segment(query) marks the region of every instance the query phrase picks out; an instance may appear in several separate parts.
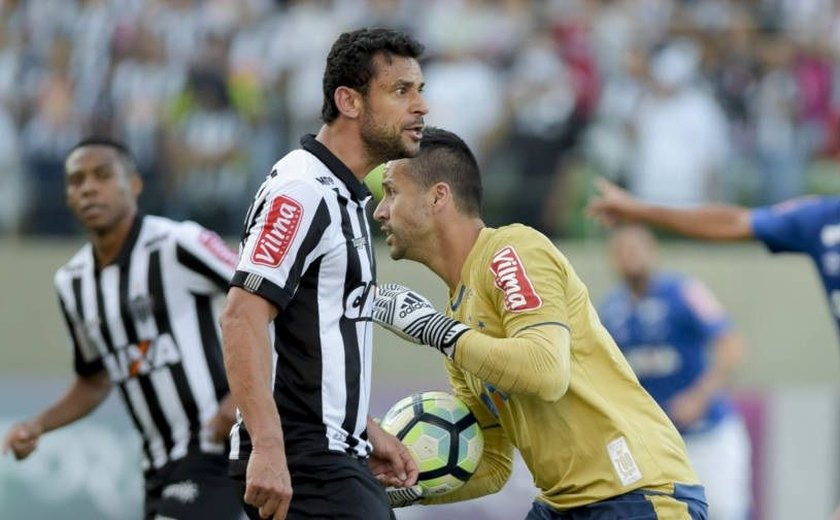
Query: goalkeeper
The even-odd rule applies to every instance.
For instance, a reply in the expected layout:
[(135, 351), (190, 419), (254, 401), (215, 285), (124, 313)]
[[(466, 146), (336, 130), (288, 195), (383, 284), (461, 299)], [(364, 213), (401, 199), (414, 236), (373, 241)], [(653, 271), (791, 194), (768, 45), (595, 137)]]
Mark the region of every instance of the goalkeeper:
[(707, 513), (704, 490), (689, 463), (682, 439), (666, 415), (641, 386), (614, 342), (599, 321), (585, 287), (567, 260), (541, 232), (516, 224), (495, 229), (484, 226), (480, 216), (482, 189), (477, 163), (468, 147), (455, 134), (427, 127), (417, 157), (389, 162), (383, 177), (383, 198), (373, 214), (384, 230), (391, 258), (421, 261), (449, 286), (450, 303), (446, 315), (437, 312), (423, 296), (396, 284), (379, 286), (373, 319), (410, 341), (431, 346), (443, 354), (453, 390), (469, 407), (484, 428), (485, 451), (476, 473), (464, 486), (445, 496), (423, 497), (419, 486), (399, 490), (391, 496), (394, 506), (460, 501), (500, 491), (512, 472), (512, 448), (520, 450), (539, 490), (527, 519), (563, 518), (706, 519)]

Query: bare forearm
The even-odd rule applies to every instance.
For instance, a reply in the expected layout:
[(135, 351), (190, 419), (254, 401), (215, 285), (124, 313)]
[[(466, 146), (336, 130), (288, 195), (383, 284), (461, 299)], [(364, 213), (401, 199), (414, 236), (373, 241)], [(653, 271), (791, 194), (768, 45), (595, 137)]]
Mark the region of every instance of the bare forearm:
[(266, 324), (255, 323), (245, 317), (237, 317), (223, 321), (224, 351), (225, 367), (227, 372), (230, 389), (230, 397), (237, 405), (242, 415), (250, 436), (255, 446), (270, 444), (282, 446), (283, 436), (280, 419), (271, 391), (272, 367), (271, 348)]
[(669, 230), (688, 237), (712, 240), (745, 240), (753, 237), (750, 219), (750, 213), (748, 209), (736, 206), (724, 205), (710, 205), (694, 208), (671, 208), (640, 203), (631, 210), (629, 215), (631, 219)]
[(98, 407), (107, 397), (111, 391), (112, 385), (106, 372), (104, 371), (92, 376), (78, 377), (63, 396), (51, 406), (44, 410), (33, 419), (40, 427), (43, 433), (54, 430), (76, 421), (86, 416)]
[(710, 396), (727, 386), (730, 382), (735, 371), (742, 362), (746, 348), (743, 339), (740, 335), (733, 332), (720, 337), (715, 343), (713, 357), (710, 369), (698, 382), (699, 386)]
[(455, 364), (506, 393), (531, 395), (547, 401), (554, 401), (562, 397), (568, 388), (570, 377), (569, 353), (570, 349), (570, 337), (567, 329), (559, 325), (546, 325), (539, 328), (530, 329), (517, 337), (509, 338), (494, 338), (472, 330), (459, 339), (455, 354)]

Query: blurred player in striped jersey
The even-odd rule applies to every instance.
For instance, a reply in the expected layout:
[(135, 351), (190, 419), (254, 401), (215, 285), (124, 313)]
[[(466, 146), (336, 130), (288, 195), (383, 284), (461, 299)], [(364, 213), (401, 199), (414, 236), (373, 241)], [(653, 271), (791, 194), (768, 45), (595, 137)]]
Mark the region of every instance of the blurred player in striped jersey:
[[(227, 473), (226, 438), (234, 420), (235, 408), (229, 394), (222, 358), (218, 319), (236, 257), (216, 234), (192, 222), (176, 222), (161, 217), (139, 214), (137, 201), (143, 186), (130, 153), (123, 144), (106, 138), (90, 138), (74, 146), (64, 163), (67, 204), (80, 224), (86, 229), (89, 240), (55, 275), (55, 285), (73, 349), (75, 379), (63, 397), (32, 418), (14, 425), (4, 438), (3, 453), (11, 451), (18, 460), (28, 457), (37, 447), (41, 435), (77, 421), (95, 410), (116, 387), (142, 440), (146, 519), (235, 519), (243, 513)], [(136, 512), (126, 511), (126, 517), (136, 517)]]
[(660, 272), (657, 268), (657, 249), (654, 236), (648, 229), (635, 224), (617, 228), (610, 241), (610, 251), (615, 269), (622, 282), (608, 294), (598, 311), (601, 320), (625, 355), (642, 385), (663, 408), (683, 435), (692, 463), (705, 487), (709, 506), (709, 518), (713, 520), (747, 520), (750, 508), (750, 444), (745, 425), (727, 394), (726, 386), (743, 357), (744, 345), (742, 338), (734, 330), (726, 312), (711, 292), (698, 281), (679, 274)]

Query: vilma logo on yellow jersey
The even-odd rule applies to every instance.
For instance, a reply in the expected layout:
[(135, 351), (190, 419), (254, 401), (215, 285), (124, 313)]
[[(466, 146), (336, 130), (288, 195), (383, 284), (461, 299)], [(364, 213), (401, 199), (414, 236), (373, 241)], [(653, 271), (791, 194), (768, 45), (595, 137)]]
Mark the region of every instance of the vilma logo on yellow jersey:
[(535, 289), (516, 250), (511, 246), (505, 246), (493, 255), (490, 265), (490, 269), (494, 276), (496, 287), (504, 293), (504, 304), (506, 309), (511, 312), (519, 312), (538, 309), (542, 306), (542, 301)]

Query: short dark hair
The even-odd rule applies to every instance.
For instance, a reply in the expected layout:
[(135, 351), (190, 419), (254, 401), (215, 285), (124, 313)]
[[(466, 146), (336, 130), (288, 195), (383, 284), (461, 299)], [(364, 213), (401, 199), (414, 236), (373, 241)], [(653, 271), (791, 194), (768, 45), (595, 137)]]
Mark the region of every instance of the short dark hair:
[(350, 32), (342, 33), (334, 43), (327, 57), (323, 81), (323, 91), (324, 97), (321, 118), (326, 123), (332, 123), (340, 114), (334, 98), (336, 89), (342, 86), (348, 87), (367, 95), (369, 83), (376, 73), (373, 58), (380, 53), (389, 63), (392, 55), (417, 59), (424, 51), (424, 46), (405, 33), (385, 28), (363, 28)]
[(466, 143), (454, 133), (434, 127), (426, 127), (423, 131), (419, 153), (413, 158), (409, 159), (409, 172), (413, 179), (424, 188), (428, 188), (438, 182), (448, 183), (453, 193), (456, 206), (465, 215), (476, 217), (480, 216), (483, 193), (480, 171), (474, 155)]
[(103, 146), (111, 148), (115, 150), (119, 156), (129, 168), (131, 173), (137, 173), (136, 163), (133, 155), (127, 146), (123, 143), (110, 137), (104, 136), (90, 136), (83, 139), (76, 144), (68, 151), (67, 156), (73, 153), (77, 149), (89, 146)]

